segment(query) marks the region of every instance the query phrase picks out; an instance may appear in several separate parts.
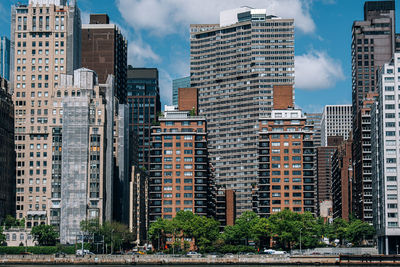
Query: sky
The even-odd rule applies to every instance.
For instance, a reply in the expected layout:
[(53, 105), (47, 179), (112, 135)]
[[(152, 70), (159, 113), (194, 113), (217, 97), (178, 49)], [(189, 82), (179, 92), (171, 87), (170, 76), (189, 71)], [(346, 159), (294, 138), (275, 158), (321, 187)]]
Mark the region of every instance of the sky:
[[(161, 101), (163, 105), (172, 104), (172, 80), (178, 78), (189, 76), (190, 60), (189, 25), (200, 23), (219, 23), (219, 11), (244, 6), (256, 8), (266, 8), (268, 14), (273, 14), (285, 18), (294, 18), (296, 27), (295, 32), (295, 104), (306, 112), (322, 112), (323, 106), (334, 104), (351, 104), (351, 28), (354, 20), (363, 20), (363, 4), (366, 0), (77, 0), (78, 5), (81, 10), (83, 23), (88, 23), (90, 13), (107, 13), (112, 23), (117, 24), (128, 41), (128, 64), (137, 67), (157, 67), (159, 72)], [(10, 36), (10, 9), (12, 4), (29, 2), (27, 0), (0, 0), (0, 36)], [(396, 18), (396, 28), (400, 30), (400, 20), (397, 11)], [(396, 1), (396, 10), (400, 9), (400, 1)]]

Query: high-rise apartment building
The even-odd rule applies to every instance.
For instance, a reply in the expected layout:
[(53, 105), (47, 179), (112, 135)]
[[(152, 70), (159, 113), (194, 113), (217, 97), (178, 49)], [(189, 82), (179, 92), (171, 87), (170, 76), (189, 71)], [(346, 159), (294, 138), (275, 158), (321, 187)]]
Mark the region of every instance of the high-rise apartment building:
[(50, 222), (50, 210), (60, 203), (50, 201), (54, 193), (52, 187), (60, 186), (60, 177), (56, 177), (52, 159), (56, 155), (53, 149), (53, 139), (57, 138), (57, 132), (53, 130), (51, 118), (53, 111), (53, 105), (50, 99), (55, 96), (62, 74), (68, 73), (72, 74), (73, 70), (80, 67), (80, 45), (81, 27), (80, 12), (74, 1), (58, 0), (30, 0), (28, 5), (19, 5), (12, 6), (11, 37), (11, 85), (13, 89), (13, 101), (15, 105), (15, 144), (17, 156), (16, 172), (17, 186), (16, 191), (17, 203), (17, 219), (25, 218), (27, 227)]
[(370, 119), (371, 121), (370, 108), (375, 100), (372, 94), (377, 94), (377, 72), (385, 63), (389, 62), (399, 43), (395, 31), (395, 1), (367, 1), (364, 5), (364, 20), (353, 22), (352, 39), (352, 48), (353, 84), (352, 89), (353, 123), (353, 157), (355, 166), (354, 171), (354, 196), (353, 200), (354, 215), (358, 218), (370, 223), (372, 223), (372, 209), (371, 146)]
[(227, 190), (223, 188), (218, 188), (217, 190), (216, 188), (215, 201), (215, 219), (220, 223), (220, 227), (221, 231), (222, 232), (225, 226), (230, 225), (234, 225), (236, 218), (236, 207), (235, 192), (232, 190)]
[(216, 184), (235, 190), (237, 203), (238, 216), (244, 211), (252, 209), (252, 184), (258, 183), (258, 120), (260, 116), (269, 116), (273, 107), (274, 86), (281, 85), (294, 86), (294, 19), (284, 19), (268, 14), (263, 9), (240, 8), (234, 10), (222, 11), (220, 17), (220, 24), (209, 24), (191, 25), (191, 70), (191, 86), (199, 89), (199, 114), (207, 117), (209, 136), (209, 151), (212, 163), (215, 169)]
[(338, 147), (330, 146), (325, 147), (317, 147), (316, 150), (317, 158), (316, 156), (317, 174), (317, 198), (319, 207), (318, 211), (320, 215), (330, 213), (325, 208), (332, 209), (332, 157)]
[(82, 24), (82, 67), (83, 67), (93, 70), (97, 73), (100, 84), (106, 83), (109, 74), (115, 75), (115, 93), (120, 103), (126, 103), (127, 89), (127, 42), (120, 30), (115, 24), (110, 24), (109, 18), (107, 14), (90, 14), (90, 24)]
[(209, 214), (210, 200), (211, 195), (210, 192), (209, 167), (207, 145), (207, 126), (205, 117), (201, 116), (192, 116), (186, 111), (181, 111), (175, 110), (174, 106), (170, 107), (166, 106), (164, 113), (159, 119), (159, 126), (152, 126), (152, 141), (149, 189), (149, 223), (154, 222), (160, 217), (169, 219), (174, 217), (179, 210), (189, 211), (206, 217)]
[(4, 79), (9, 80), (10, 78), (10, 49), (11, 49), (10, 45), (10, 41), (7, 37), (3, 36), (4, 37), (0, 37), (0, 76)]
[(342, 218), (348, 221), (352, 212), (352, 190), (353, 169), (352, 158), (352, 140), (345, 140), (338, 146), (335, 152), (332, 157), (332, 191), (333, 213), (333, 219)]
[(378, 99), (378, 92), (368, 93), (363, 101), (363, 105), (358, 112), (356, 118), (358, 122), (354, 130), (353, 143), (353, 159), (354, 169), (353, 192), (353, 212), (356, 217), (371, 224), (373, 223), (372, 200), (373, 202), (372, 193), (372, 172), (371, 149), (371, 108)]
[(172, 98), (173, 104), (174, 106), (178, 106), (178, 94), (179, 88), (190, 88), (190, 76), (186, 77), (175, 79), (172, 82), (172, 94), (173, 92)]
[(314, 144), (315, 147), (320, 147), (321, 145), (321, 127), (322, 113), (305, 113), (305, 115), (307, 118), (307, 124), (311, 124), (314, 125), (314, 132), (313, 136)]
[(352, 79), (352, 87), (353, 129), (357, 123), (356, 117), (359, 110), (362, 106), (362, 102), (369, 92), (376, 92), (376, 72), (382, 65), (390, 60), (395, 50), (395, 1), (367, 1), (364, 5), (364, 20), (360, 21), (354, 21), (352, 28)]
[(268, 216), (273, 213), (281, 211), (287, 208), (296, 212), (310, 212), (315, 214), (317, 204), (315, 162), (315, 150), (312, 137), (313, 131), (313, 125), (306, 125), (306, 117), (302, 115), (301, 110), (289, 109), (287, 110), (273, 110), (271, 117), (264, 117), (260, 118), (259, 132), (259, 178), (257, 192), (258, 210), (259, 216)]
[(379, 253), (386, 254), (397, 254), (398, 246), (400, 239), (400, 217), (399, 208), (400, 204), (399, 197), (399, 183), (400, 171), (399, 167), (400, 135), (399, 131), (400, 115), (399, 116), (400, 109), (399, 105), (400, 83), (398, 76), (400, 76), (400, 53), (395, 53), (391, 62), (384, 65), (379, 74), (378, 81), (378, 90), (379, 98), (378, 103), (372, 106), (371, 115), (372, 176), (373, 222), (378, 240), (378, 247)]
[(150, 169), (150, 164), (151, 132), (151, 126), (157, 121), (157, 117), (161, 111), (160, 92), (158, 76), (158, 70), (155, 68), (134, 68), (129, 66), (127, 74), (127, 95), (129, 107), (129, 123), (130, 135), (131, 137), (136, 136), (137, 140), (137, 159), (140, 168)]
[(352, 130), (352, 105), (325, 105), (321, 121), (321, 146), (328, 146), (328, 137), (343, 137), (345, 141), (350, 137)]
[(16, 189), (15, 170), (15, 161), (16, 157), (14, 143), (14, 107), (8, 85), (8, 81), (0, 76), (0, 153), (0, 181), (1, 185), (0, 192), (0, 222), (8, 215), (15, 216), (16, 202), (16, 197), (15, 193)]

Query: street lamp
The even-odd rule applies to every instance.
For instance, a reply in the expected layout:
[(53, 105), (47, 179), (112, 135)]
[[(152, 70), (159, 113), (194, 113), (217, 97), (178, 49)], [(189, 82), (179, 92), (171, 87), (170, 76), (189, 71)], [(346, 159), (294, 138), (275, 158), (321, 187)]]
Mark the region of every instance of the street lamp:
[(301, 240), (302, 242), (301, 238), (301, 235), (303, 228), (300, 228), (300, 254), (302, 254), (302, 245)]

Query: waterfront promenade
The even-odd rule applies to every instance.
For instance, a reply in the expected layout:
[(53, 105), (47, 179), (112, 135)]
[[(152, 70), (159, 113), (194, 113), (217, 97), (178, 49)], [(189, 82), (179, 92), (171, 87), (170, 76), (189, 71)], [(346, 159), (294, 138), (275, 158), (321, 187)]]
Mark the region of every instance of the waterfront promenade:
[(212, 256), (191, 258), (192, 257), (176, 257), (168, 255), (143, 255), (139, 256), (127, 255), (87, 255), (84, 257), (77, 257), (73, 255), (68, 255), (60, 257), (53, 255), (0, 255), (0, 264), (6, 265), (19, 264), (55, 265), (92, 265), (96, 264), (111, 265), (234, 265), (261, 265), (265, 264), (272, 265), (324, 265), (333, 266), (338, 264), (339, 256), (300, 256), (272, 255), (233, 255), (221, 257)]

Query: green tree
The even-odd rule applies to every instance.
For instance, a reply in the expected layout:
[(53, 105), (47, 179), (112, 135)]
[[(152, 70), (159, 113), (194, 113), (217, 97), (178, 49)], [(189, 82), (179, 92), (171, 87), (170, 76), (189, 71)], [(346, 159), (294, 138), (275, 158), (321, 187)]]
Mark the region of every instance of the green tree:
[(80, 222), (80, 228), (83, 232), (87, 232), (87, 233), (92, 235), (93, 234), (99, 234), (101, 226), (98, 219), (92, 219), (88, 220), (84, 220)]
[(166, 223), (167, 225), (168, 221), (162, 218), (158, 218), (157, 220), (150, 225), (148, 233), (149, 238), (152, 242), (153, 246), (157, 250), (164, 248), (165, 240), (165, 235)]
[(223, 238), (227, 244), (237, 245), (242, 244), (248, 245), (248, 241), (259, 242), (260, 238), (268, 236), (268, 223), (267, 219), (259, 217), (255, 212), (249, 211), (250, 212), (245, 212), (235, 221), (235, 225), (231, 226), (226, 226), (223, 234)]
[(367, 223), (357, 219), (351, 221), (347, 228), (346, 236), (347, 240), (354, 244), (359, 245), (360, 245), (365, 238), (373, 236), (375, 232), (375, 230), (373, 226)]
[(42, 246), (53, 246), (55, 245), (58, 238), (58, 233), (55, 231), (53, 226), (49, 225), (37, 225), (39, 226), (34, 226), (31, 231), (32, 236), (34, 237), (35, 241), (38, 241), (39, 245)]
[(194, 240), (196, 247), (202, 252), (209, 252), (213, 250), (213, 244), (218, 240), (220, 236), (219, 229), (219, 222), (212, 218), (208, 218), (203, 216), (195, 216), (192, 220), (192, 236)]
[(4, 243), (6, 241), (6, 237), (4, 233), (4, 229), (1, 225), (0, 227), (0, 245)]
[(331, 225), (330, 238), (339, 239), (341, 244), (343, 245), (344, 241), (344, 240), (346, 237), (349, 225), (349, 222), (341, 218), (336, 218)]
[(4, 225), (6, 230), (7, 230), (13, 227), (24, 227), (25, 225), (25, 219), (23, 219), (19, 220), (10, 215), (7, 215), (3, 222), (3, 226)]
[(317, 246), (320, 236), (322, 232), (321, 226), (318, 221), (311, 213), (307, 212), (302, 214), (286, 209), (282, 211), (271, 215), (268, 219), (268, 227), (270, 231), (270, 234), (276, 242), (276, 246), (289, 250), (294, 246), (298, 247), (300, 243), (300, 234), (302, 247), (313, 247)]

